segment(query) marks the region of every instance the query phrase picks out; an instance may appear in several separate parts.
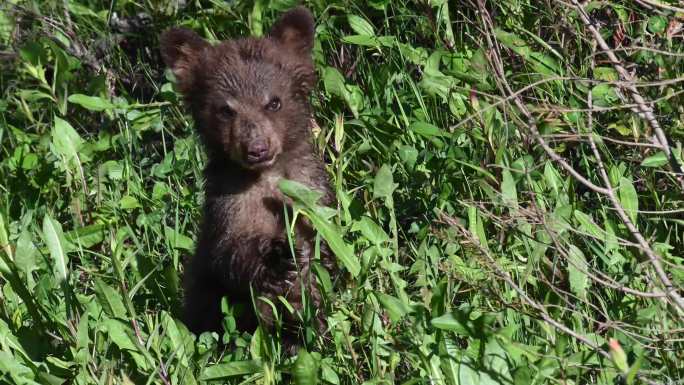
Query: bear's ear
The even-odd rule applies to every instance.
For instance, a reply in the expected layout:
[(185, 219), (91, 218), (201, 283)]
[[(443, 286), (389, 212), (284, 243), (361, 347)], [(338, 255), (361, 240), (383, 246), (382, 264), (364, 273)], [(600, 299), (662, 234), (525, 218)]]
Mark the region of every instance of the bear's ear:
[(177, 84), (181, 92), (186, 93), (192, 88), (195, 80), (195, 68), (201, 57), (204, 49), (210, 47), (210, 44), (194, 32), (188, 29), (182, 28), (171, 28), (163, 33), (160, 38), (160, 47), (162, 57), (165, 63), (172, 71), (177, 80)]
[(309, 10), (303, 6), (299, 6), (290, 10), (281, 16), (274, 24), (269, 34), (274, 39), (294, 53), (309, 56), (313, 47), (315, 24), (313, 16)]

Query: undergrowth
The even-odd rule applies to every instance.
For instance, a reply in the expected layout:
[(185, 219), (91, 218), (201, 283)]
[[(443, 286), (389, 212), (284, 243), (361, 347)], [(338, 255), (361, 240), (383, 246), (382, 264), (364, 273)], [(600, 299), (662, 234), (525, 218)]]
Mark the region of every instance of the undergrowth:
[[(607, 1), (584, 4), (524, 0), (467, 2), (387, 0), (306, 2), (318, 18), (314, 57), (320, 81), (312, 98), (318, 126), (314, 140), (326, 162), (337, 197), (334, 217), (317, 217), (320, 234), (335, 246), (342, 274), (317, 273), (326, 296), (329, 331), (321, 336), (310, 326), (301, 331), (302, 349), (294, 358), (283, 353), (278, 338), (259, 329), (249, 333), (235, 331), (229, 302), (224, 303), (226, 334), (191, 335), (178, 319), (184, 259), (193, 253), (200, 213), (205, 156), (158, 52), (158, 36), (163, 29), (182, 24), (212, 41), (262, 32), (294, 1), (47, 1), (11, 0), (0, 7), (0, 384), (189, 384), (213, 382), (235, 384), (554, 384), (681, 383), (684, 372), (684, 309), (680, 303), (684, 278), (684, 206), (681, 171), (684, 130), (682, 100), (684, 10), (664, 1)], [(305, 216), (318, 215), (306, 192), (291, 188)], [(610, 62), (598, 40), (604, 41), (620, 62)], [(634, 84), (643, 100), (640, 104), (627, 87)]]

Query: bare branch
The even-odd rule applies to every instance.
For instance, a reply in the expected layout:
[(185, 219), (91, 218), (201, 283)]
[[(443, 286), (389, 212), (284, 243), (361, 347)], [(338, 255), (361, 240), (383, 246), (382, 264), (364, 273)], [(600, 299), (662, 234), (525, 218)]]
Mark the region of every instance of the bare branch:
[[(652, 109), (643, 98), (634, 84), (634, 78), (624, 67), (621, 62), (603, 38), (595, 25), (590, 19), (583, 6), (576, 0), (572, 0), (573, 5), (577, 8), (578, 12), (582, 21), (591, 33), (601, 49), (605, 53), (625, 83), (621, 86), (628, 91), (634, 101), (638, 106), (642, 116), (648, 123), (655, 133), (661, 148), (668, 157), (673, 170), (678, 174), (677, 179), (679, 180), (682, 191), (684, 192), (684, 172), (670, 147), (666, 136), (663, 130), (655, 116)], [(663, 3), (647, 0), (650, 5), (661, 4)]]
[[(576, 332), (550, 316), (545, 306), (537, 302), (528, 295), (496, 261), (492, 256), (488, 250), (480, 245), (477, 237), (455, 220), (446, 215), (442, 214), (441, 219), (448, 223), (454, 228), (460, 231), (462, 235), (469, 239), (473, 245), (477, 248), (480, 254), (485, 257), (498, 276), (500, 276), (520, 297), (525, 303), (537, 311), (544, 321), (560, 331), (572, 337), (593, 349), (602, 356), (610, 360), (611, 358), (610, 354), (604, 350), (595, 342), (583, 335)], [(657, 384), (659, 383), (643, 376), (639, 375), (640, 379), (650, 384)]]
[[(588, 138), (591, 149), (596, 159), (598, 167), (599, 173), (608, 192), (608, 197), (618, 215), (630, 232), (641, 246), (641, 250), (647, 255), (662, 284), (665, 288), (666, 293), (674, 302), (677, 307), (684, 313), (684, 299), (677, 293), (675, 288), (663, 268), (661, 262), (661, 258), (653, 250), (631, 219), (618, 199), (605, 168), (601, 155), (597, 147), (593, 136), (589, 134)], [(587, 114), (587, 126), (590, 133), (593, 133), (593, 115), (591, 112)], [(592, 93), (590, 92), (587, 97), (587, 104), (590, 110), (593, 105)], [(594, 67), (594, 59), (591, 63), (592, 71)], [(596, 43), (600, 44), (597, 39)]]
[[(557, 162), (576, 179), (593, 191), (607, 196), (620, 218), (648, 258), (650, 263), (664, 287), (664, 291), (681, 313), (684, 314), (684, 299), (677, 293), (677, 289), (672, 283), (663, 268), (660, 256), (655, 253), (648, 242), (630, 219), (617, 197), (603, 165), (600, 154), (596, 155), (600, 174), (606, 187), (599, 186), (588, 180), (578, 172), (552, 149), (548, 145), (541, 136), (537, 128), (535, 119), (521, 100), (518, 95), (512, 99), (519, 111), (525, 116), (531, 134), (553, 160)], [(514, 93), (506, 80), (502, 62), (498, 53), (498, 48), (492, 39), (493, 33), (485, 33), (490, 50), (489, 59), (496, 74), (497, 82), (510, 96)], [(484, 24), (489, 31), (493, 31), (493, 24), (484, 5), (484, 0), (478, 0), (479, 10)], [(636, 94), (635, 101), (643, 108), (645, 104), (633, 85), (632, 88)], [(595, 143), (590, 135), (590, 143), (595, 150)], [(668, 143), (660, 141), (661, 146)], [(666, 147), (661, 147), (664, 152)], [(598, 45), (602, 43), (597, 40)], [(672, 156), (671, 152), (667, 154)]]
[(677, 7), (669, 4), (664, 3), (660, 1), (654, 0), (638, 0), (639, 3), (644, 3), (654, 8), (659, 8), (675, 12), (684, 13), (684, 8)]

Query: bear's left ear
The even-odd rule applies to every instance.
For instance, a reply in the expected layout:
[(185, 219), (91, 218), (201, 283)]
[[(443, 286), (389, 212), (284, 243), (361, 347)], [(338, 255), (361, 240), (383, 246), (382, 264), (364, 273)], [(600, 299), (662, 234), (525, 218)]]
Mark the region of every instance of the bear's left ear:
[(303, 6), (299, 6), (290, 10), (281, 16), (272, 27), (269, 36), (293, 52), (302, 55), (310, 55), (313, 47), (315, 24), (313, 16), (309, 10)]

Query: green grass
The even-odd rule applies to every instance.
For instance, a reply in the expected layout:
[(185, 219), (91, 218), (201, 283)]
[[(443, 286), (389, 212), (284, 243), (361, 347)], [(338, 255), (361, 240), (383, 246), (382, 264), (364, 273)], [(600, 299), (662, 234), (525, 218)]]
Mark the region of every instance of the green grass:
[[(204, 154), (181, 102), (161, 64), (157, 38), (162, 29), (175, 25), (189, 26), (209, 40), (264, 33), (279, 13), (293, 5), (294, 1), (187, 1), (187, 5), (168, 5), (163, 1), (9, 1), (0, 7), (0, 384), (191, 384), (212, 382), (234, 384), (554, 384), (681, 383), (684, 379), (684, 310), (677, 307), (675, 295), (684, 295), (684, 192), (674, 173), (682, 166), (684, 45), (675, 3), (618, 1), (594, 2), (586, 8), (602, 35), (639, 84), (639, 91), (651, 105), (672, 149), (672, 160), (652, 144), (653, 128), (629, 107), (629, 92), (620, 89), (619, 74), (602, 53), (594, 55), (593, 36), (571, 3), (518, 0), (486, 3), (484, 13), (475, 2), (415, 1), (306, 1), (318, 18), (314, 56), (320, 80), (312, 100), (319, 127), (314, 141), (324, 156), (338, 200), (330, 219), (295, 188), (292, 192), (326, 239), (335, 241), (342, 275), (317, 274), (326, 294), (329, 334), (319, 335), (307, 327), (302, 334), (303, 350), (293, 358), (282, 353), (277, 333), (241, 333), (231, 328), (231, 309), (226, 306), (226, 334), (192, 336), (178, 319), (184, 259), (192, 254), (201, 212)], [(597, 153), (605, 167), (615, 201), (584, 186), (540, 147), (529, 122), (533, 122), (553, 150), (590, 182), (605, 188)], [(652, 251), (674, 289), (671, 295), (647, 252)], [(638, 245), (626, 222), (633, 222), (646, 243)], [(505, 76), (497, 75), (496, 56), (500, 57)]]

